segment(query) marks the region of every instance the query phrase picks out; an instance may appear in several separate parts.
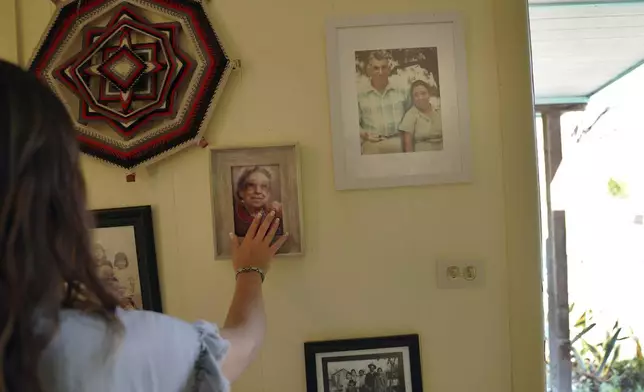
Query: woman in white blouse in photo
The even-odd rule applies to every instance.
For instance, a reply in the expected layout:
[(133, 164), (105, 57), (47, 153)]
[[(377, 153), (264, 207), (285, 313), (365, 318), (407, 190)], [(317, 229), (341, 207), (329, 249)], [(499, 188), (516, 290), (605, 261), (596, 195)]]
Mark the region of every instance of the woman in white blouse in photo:
[(402, 136), (403, 152), (432, 151), (441, 151), (443, 148), (443, 138), (442, 123), (440, 109), (436, 108), (431, 104), (432, 98), (436, 98), (438, 94), (437, 88), (431, 86), (426, 82), (422, 80), (417, 80), (411, 84), (410, 92), (413, 105), (406, 113), (399, 126), (399, 130)]

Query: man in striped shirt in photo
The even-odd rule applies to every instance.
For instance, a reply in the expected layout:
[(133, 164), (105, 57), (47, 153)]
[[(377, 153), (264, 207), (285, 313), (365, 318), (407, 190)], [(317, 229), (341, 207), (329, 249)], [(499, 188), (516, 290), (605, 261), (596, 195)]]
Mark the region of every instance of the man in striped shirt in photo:
[(363, 155), (372, 154), (397, 153), (403, 152), (401, 138), (398, 128), (407, 108), (408, 94), (406, 90), (392, 85), (389, 79), (391, 71), (390, 56), (387, 51), (378, 50), (370, 53), (366, 66), (366, 74), (370, 80), (370, 85), (368, 89), (358, 93), (358, 100), (360, 124), (360, 135)]

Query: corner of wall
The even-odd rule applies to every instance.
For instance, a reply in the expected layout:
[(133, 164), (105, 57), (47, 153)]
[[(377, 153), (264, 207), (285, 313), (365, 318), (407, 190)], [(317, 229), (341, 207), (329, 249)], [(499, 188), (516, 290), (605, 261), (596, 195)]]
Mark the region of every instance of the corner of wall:
[[(538, 197), (537, 165), (534, 132), (534, 111), (531, 78), (528, 7), (526, 0), (494, 0), (496, 53), (498, 60), (498, 70), (500, 98), (500, 121), (502, 138), (506, 249), (508, 268), (512, 390), (519, 392), (543, 392), (545, 388), (545, 374), (542, 294)], [(514, 110), (503, 110), (511, 106)]]

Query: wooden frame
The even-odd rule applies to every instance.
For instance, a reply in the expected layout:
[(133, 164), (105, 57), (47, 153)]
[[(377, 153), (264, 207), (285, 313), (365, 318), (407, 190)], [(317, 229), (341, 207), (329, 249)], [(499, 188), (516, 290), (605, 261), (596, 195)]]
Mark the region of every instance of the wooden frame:
[[(463, 24), (459, 15), (447, 13), (443, 14), (425, 14), (373, 16), (357, 18), (332, 19), (327, 22), (327, 65), (334, 158), (335, 186), (339, 190), (470, 182), (471, 162), (466, 54)], [(402, 153), (376, 153), (381, 155), (365, 155), (362, 122), (359, 106), (360, 89), (354, 80), (358, 80), (355, 70), (358, 64), (358, 52), (384, 50), (391, 52), (415, 48), (419, 50), (425, 48), (436, 50), (437, 67), (433, 72), (440, 76), (436, 87), (440, 109), (439, 120), (442, 138), (440, 151), (413, 150), (414, 154)], [(409, 91), (409, 84), (400, 89)], [(413, 109), (408, 102), (405, 107)]]
[(130, 226), (133, 228), (139, 279), (142, 303), (142, 309), (162, 312), (162, 302), (159, 284), (152, 216), (151, 206), (137, 206), (122, 208), (92, 210), (96, 223), (95, 231), (100, 231), (100, 229), (126, 227)]
[[(309, 342), (305, 343), (306, 392), (332, 392), (330, 383), (339, 382), (343, 379), (350, 379), (349, 373), (357, 367), (373, 365), (382, 369), (388, 382), (393, 382), (393, 374), (398, 376), (394, 378), (403, 387), (395, 390), (402, 392), (423, 392), (420, 352), (419, 335), (406, 335), (326, 341)], [(391, 371), (383, 368), (384, 363), (392, 366), (396, 371)], [(336, 374), (329, 374), (334, 370)]]
[(288, 233), (290, 237), (276, 256), (301, 256), (304, 252), (303, 215), (301, 184), (300, 152), (298, 144), (277, 144), (275, 145), (223, 147), (212, 148), (210, 159), (211, 198), (213, 217), (213, 232), (215, 247), (215, 255), (217, 259), (228, 259), (231, 255), (229, 233), (236, 233), (239, 237), (246, 233), (236, 232), (236, 199), (235, 178), (241, 172), (236, 169), (248, 168), (257, 166), (269, 168), (276, 180), (270, 183), (280, 185), (271, 192), (279, 195), (278, 200), (283, 207), (282, 226), (278, 235)]

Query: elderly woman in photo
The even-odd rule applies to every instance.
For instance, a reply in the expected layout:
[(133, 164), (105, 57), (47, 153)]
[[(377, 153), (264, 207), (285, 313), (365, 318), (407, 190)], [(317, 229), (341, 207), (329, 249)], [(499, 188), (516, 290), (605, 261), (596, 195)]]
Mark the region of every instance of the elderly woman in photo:
[(259, 214), (266, 216), (269, 212), (274, 211), (276, 219), (280, 220), (279, 227), (276, 235), (279, 236), (283, 234), (282, 211), (282, 206), (280, 202), (272, 199), (272, 182), (273, 180), (271, 172), (265, 168), (260, 166), (255, 166), (245, 170), (238, 179), (235, 189), (234, 221), (235, 233), (238, 236), (244, 236), (248, 230), (255, 216)]
[(99, 243), (95, 243), (93, 246), (93, 253), (96, 261), (99, 266), (107, 262), (108, 263), (106, 251), (104, 247)]
[(138, 280), (138, 274), (136, 270), (137, 266), (135, 264), (134, 268), (129, 268), (130, 264), (127, 255), (123, 252), (117, 252), (114, 256), (113, 267), (114, 265), (114, 273), (118, 280), (125, 289), (123, 296), (129, 298), (133, 304), (134, 302), (136, 308), (140, 309), (143, 307), (142, 302), (142, 294), (141, 296)]
[(399, 130), (402, 136), (403, 152), (426, 151), (439, 151), (443, 149), (443, 137), (441, 116), (440, 111), (435, 109), (431, 103), (431, 99), (437, 97), (437, 89), (431, 86), (426, 82), (422, 80), (417, 80), (411, 84), (410, 92), (413, 106), (407, 111), (399, 126)]
[(98, 276), (116, 297), (119, 301), (119, 306), (126, 310), (134, 310), (138, 308), (132, 296), (124, 285), (118, 279), (115, 274), (113, 265), (106, 259), (104, 260), (99, 260), (97, 265), (98, 269)]

